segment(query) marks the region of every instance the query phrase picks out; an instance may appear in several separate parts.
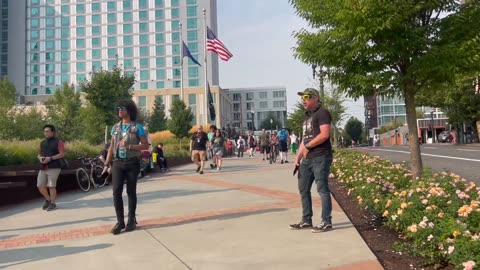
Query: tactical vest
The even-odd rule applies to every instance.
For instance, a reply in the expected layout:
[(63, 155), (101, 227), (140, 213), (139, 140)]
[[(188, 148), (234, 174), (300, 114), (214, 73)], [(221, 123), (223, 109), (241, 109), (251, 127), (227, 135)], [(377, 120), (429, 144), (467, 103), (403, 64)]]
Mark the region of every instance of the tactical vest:
[[(115, 158), (118, 158), (118, 154), (119, 142), (123, 140), (129, 145), (138, 145), (140, 142), (140, 136), (139, 138), (137, 131), (138, 133), (137, 123), (133, 121), (130, 122), (130, 125), (127, 131), (125, 136), (123, 136), (122, 131), (122, 121), (121, 121), (115, 125), (115, 131), (113, 136), (115, 140), (114, 141), (114, 146), (113, 151), (115, 154)], [(139, 157), (141, 155), (141, 151), (136, 151), (128, 150), (128, 147), (127, 150), (127, 158), (135, 157)]]
[[(54, 137), (52, 137), (41, 142), (40, 148), (41, 150), (41, 156), (46, 157), (51, 157), (56, 155), (59, 154), (58, 146), (59, 140), (58, 138)], [(61, 165), (60, 160), (56, 159), (58, 160), (51, 160), (48, 164), (48, 168), (61, 168)]]

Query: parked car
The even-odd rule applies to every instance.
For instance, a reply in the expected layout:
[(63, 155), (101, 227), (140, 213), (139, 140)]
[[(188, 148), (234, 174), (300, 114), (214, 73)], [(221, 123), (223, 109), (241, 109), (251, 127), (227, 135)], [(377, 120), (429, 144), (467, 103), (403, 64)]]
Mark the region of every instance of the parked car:
[(438, 136), (438, 142), (443, 143), (451, 143), (452, 139), (452, 137), (449, 131), (442, 131)]

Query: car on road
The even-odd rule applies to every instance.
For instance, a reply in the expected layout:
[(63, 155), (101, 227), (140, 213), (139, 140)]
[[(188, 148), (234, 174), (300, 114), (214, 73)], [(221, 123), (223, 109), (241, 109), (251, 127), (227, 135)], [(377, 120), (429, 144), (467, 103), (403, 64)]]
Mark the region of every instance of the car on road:
[(449, 131), (442, 131), (438, 136), (438, 142), (443, 143), (451, 143), (452, 139), (452, 137)]

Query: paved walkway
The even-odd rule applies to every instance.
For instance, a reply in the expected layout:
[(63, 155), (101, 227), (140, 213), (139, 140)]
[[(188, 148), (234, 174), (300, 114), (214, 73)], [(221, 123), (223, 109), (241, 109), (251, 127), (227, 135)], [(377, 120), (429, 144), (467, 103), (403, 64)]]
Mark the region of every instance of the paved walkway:
[[(163, 175), (153, 173), (138, 182), (138, 213), (139, 227), (136, 231), (113, 236), (108, 232), (115, 222), (115, 218), (110, 187), (106, 187), (86, 193), (80, 191), (60, 194), (56, 211), (48, 212), (41, 210), (42, 200), (38, 199), (23, 204), (0, 209), (0, 269), (36, 270), (41, 269), (196, 269), (217, 270), (232, 269), (330, 269), (340, 270), (367, 269), (372, 270), (383, 269), (371, 251), (335, 201), (333, 209), (334, 231), (312, 234), (310, 230), (294, 231), (288, 229), (288, 224), (300, 221), (301, 211), (296, 178), (292, 176), (292, 164), (269, 164), (259, 158), (226, 158), (221, 173), (207, 168), (204, 175), (195, 174), (195, 165), (180, 166)], [(319, 222), (320, 201), (316, 192), (311, 192), (316, 196), (314, 222)]]

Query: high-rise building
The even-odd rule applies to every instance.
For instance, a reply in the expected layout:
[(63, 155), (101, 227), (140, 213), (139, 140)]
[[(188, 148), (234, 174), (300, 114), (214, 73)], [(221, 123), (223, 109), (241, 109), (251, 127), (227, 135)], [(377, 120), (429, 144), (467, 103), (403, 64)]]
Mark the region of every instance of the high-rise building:
[[(23, 42), (17, 38), (17, 43), (13, 45), (18, 50), (13, 54), (9, 45), (10, 64), (12, 57), (17, 64), (14, 69), (9, 68), (9, 72), (19, 76), (12, 79), (17, 88), (18, 94), (26, 96), (26, 101), (43, 101), (65, 82), (76, 85), (89, 78), (92, 70), (111, 69), (118, 64), (126, 72), (134, 72), (136, 77), (134, 88), (136, 96), (143, 91), (180, 88), (181, 61), (184, 61), (184, 87), (204, 87), (204, 74), (203, 69), (189, 60), (180, 58), (181, 39), (183, 39), (194, 57), (203, 65), (204, 39), (204, 26), (203, 8), (206, 12), (206, 23), (215, 33), (217, 28), (216, 0), (27, 0), (25, 1), (10, 1), (9, 9), (11, 17), (23, 18), (24, 25), (15, 25), (15, 32), (23, 38)], [(207, 57), (208, 79), (211, 85), (218, 85), (218, 57), (208, 52)]]
[(9, 74), (8, 73), (8, 19), (9, 19), (8, 15), (8, 11), (9, 1), (7, 0), (0, 0), (0, 79)]

